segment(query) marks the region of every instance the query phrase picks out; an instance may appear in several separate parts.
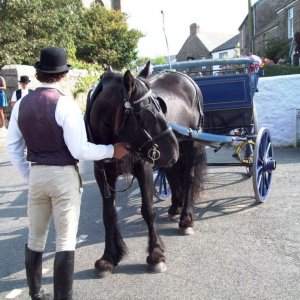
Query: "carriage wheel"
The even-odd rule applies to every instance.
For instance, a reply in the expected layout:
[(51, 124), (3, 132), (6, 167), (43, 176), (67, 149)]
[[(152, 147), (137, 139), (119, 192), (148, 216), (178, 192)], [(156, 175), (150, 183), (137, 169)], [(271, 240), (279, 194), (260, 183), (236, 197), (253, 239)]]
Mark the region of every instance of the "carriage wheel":
[(160, 200), (166, 200), (170, 198), (171, 196), (171, 191), (167, 180), (166, 175), (164, 171), (158, 168), (156, 169), (154, 169), (154, 192), (156, 197)]
[(252, 169), (253, 179), (253, 188), (255, 193), (255, 197), (257, 201), (261, 203), (266, 201), (269, 195), (270, 191), (272, 176), (272, 172), (276, 167), (276, 162), (273, 158), (273, 147), (269, 130), (266, 128), (261, 128), (257, 136), (254, 150), (253, 165)]

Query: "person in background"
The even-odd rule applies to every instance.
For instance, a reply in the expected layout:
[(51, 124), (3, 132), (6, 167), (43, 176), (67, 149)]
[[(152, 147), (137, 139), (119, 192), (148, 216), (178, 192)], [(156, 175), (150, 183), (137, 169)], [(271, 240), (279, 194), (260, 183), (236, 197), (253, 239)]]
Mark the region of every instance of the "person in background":
[[(62, 94), (59, 89), (59, 84), (66, 76), (71, 66), (67, 64), (67, 54), (64, 48), (48, 47), (41, 50), (40, 59), (34, 66), (36, 70), (36, 77), (42, 84), (32, 92), (16, 102), (10, 120), (6, 142), (6, 148), (12, 162), (29, 185), (27, 213), (28, 211), (29, 226), (28, 243), (25, 247), (25, 265), (29, 294), (32, 299), (52, 299), (52, 295), (46, 293), (41, 289), (42, 269), (42, 257), (46, 242), (51, 216), (53, 215), (56, 239), (56, 251), (54, 261), (54, 300), (72, 300), (74, 263), (74, 258), (81, 202), (81, 180), (77, 166), (78, 160), (100, 160), (108, 158), (120, 159), (128, 154), (128, 145), (117, 143), (113, 145), (98, 145), (88, 142), (83, 117), (78, 104), (72, 99)], [(27, 158), (23, 153), (27, 146)]]
[(20, 77), (20, 79), (19, 83), (21, 88), (14, 91), (11, 100), (11, 104), (12, 108), (18, 100), (22, 99), (24, 96), (33, 91), (34, 90), (28, 89), (28, 86), (31, 81), (27, 75), (24, 75)]
[(5, 91), (6, 89), (6, 82), (1, 73), (0, 74), (0, 120), (1, 130), (5, 130), (6, 131), (5, 123), (5, 119), (4, 110), (8, 105), (8, 103)]

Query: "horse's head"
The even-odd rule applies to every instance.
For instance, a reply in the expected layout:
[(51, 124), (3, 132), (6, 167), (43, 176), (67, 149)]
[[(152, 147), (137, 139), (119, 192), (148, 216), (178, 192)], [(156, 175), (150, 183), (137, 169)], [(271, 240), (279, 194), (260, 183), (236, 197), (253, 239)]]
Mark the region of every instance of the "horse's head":
[[(96, 116), (102, 115), (102, 119), (97, 120), (97, 126), (103, 128), (99, 134), (102, 143), (112, 143), (120, 141), (129, 143), (134, 154), (160, 167), (170, 167), (177, 161), (179, 153), (179, 148), (177, 140), (166, 119), (165, 114), (167, 109), (165, 103), (156, 97), (152, 92), (145, 78), (146, 71), (144, 69), (137, 78), (134, 78), (130, 71), (126, 71), (124, 76), (110, 71), (103, 74), (102, 79), (102, 90), (97, 97), (93, 106), (98, 107)], [(93, 121), (93, 114), (91, 114), (91, 128), (96, 121)], [(107, 138), (100, 135), (111, 135)]]

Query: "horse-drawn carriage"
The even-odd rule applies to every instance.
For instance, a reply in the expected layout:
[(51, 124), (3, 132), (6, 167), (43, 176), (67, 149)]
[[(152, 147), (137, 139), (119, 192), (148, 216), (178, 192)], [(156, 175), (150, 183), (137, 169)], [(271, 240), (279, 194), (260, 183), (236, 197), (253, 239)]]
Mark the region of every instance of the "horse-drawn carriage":
[[(238, 144), (234, 154), (241, 164), (247, 167), (252, 175), (256, 199), (263, 203), (269, 195), (272, 173), (276, 165), (273, 159), (273, 149), (269, 129), (261, 128), (257, 135), (253, 98), (257, 83), (257, 74), (251, 71), (253, 61), (239, 59), (232, 61), (223, 61), (225, 67), (214, 72), (212, 64), (222, 65), (221, 61), (198, 61), (203, 72), (209, 72), (209, 76), (197, 77), (192, 78), (183, 72), (167, 71), (168, 66), (155, 66), (154, 71), (158, 73), (150, 76), (150, 61), (136, 78), (127, 70), (124, 75), (109, 70), (102, 75), (100, 82), (87, 102), (85, 119), (90, 140), (98, 144), (113, 144), (117, 142), (125, 142), (130, 144), (130, 155), (121, 160), (94, 161), (94, 173), (103, 199), (103, 220), (105, 228), (105, 249), (102, 257), (95, 262), (96, 273), (100, 278), (111, 273), (128, 251), (119, 231), (115, 204), (116, 198), (116, 184), (119, 174), (130, 173), (138, 180), (142, 198), (141, 213), (148, 227), (148, 250), (147, 263), (150, 271), (161, 272), (166, 269), (165, 264), (164, 245), (155, 227), (155, 211), (153, 201), (153, 168), (159, 168), (164, 176), (159, 184), (164, 184), (167, 180), (171, 190), (171, 204), (168, 210), (169, 219), (179, 219), (179, 230), (186, 235), (193, 233), (194, 211), (195, 202), (201, 200), (206, 162), (206, 145), (212, 147), (217, 151), (225, 144)], [(195, 61), (175, 64), (172, 67), (196, 70)], [(228, 66), (233, 64), (239, 66), (237, 71)]]
[[(276, 166), (270, 133), (267, 128), (261, 128), (258, 132), (255, 104), (253, 100), (254, 94), (257, 90), (258, 76), (257, 67), (252, 59), (246, 58), (240, 58), (236, 59), (215, 59), (181, 62), (172, 64), (173, 69), (184, 71), (188, 73), (198, 85), (203, 95), (204, 109), (204, 126), (203, 131), (199, 132), (194, 131), (175, 124), (171, 124), (172, 129), (180, 134), (197, 140), (213, 148), (215, 152), (219, 151), (224, 145), (231, 145), (235, 148), (233, 156), (238, 160), (234, 163), (207, 163), (211, 166), (226, 166), (230, 165), (241, 166), (245, 166), (249, 175), (252, 176), (253, 186), (254, 191), (257, 202), (263, 202), (267, 200), (270, 192), (272, 173)], [(157, 169), (156, 176), (154, 180), (154, 184), (158, 198), (164, 199), (170, 195), (166, 178), (162, 170)], [(154, 67), (154, 73), (169, 69), (170, 65), (158, 65)]]

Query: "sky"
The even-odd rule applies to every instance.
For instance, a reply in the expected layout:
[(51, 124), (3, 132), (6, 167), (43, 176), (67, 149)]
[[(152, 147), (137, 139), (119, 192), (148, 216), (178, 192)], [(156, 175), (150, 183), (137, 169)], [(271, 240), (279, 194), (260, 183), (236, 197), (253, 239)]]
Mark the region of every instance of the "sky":
[[(238, 34), (238, 29), (248, 12), (248, 0), (185, 0), (181, 1), (177, 0), (122, 0), (122, 11), (127, 13), (129, 28), (134, 28), (139, 30), (146, 36), (140, 39), (138, 46), (138, 55), (153, 58), (160, 56), (174, 55), (178, 53), (180, 49), (189, 35), (191, 23), (197, 23), (200, 27), (200, 31), (223, 33)], [(252, 0), (252, 6), (257, 0)], [(166, 43), (165, 33), (167, 38)]]

